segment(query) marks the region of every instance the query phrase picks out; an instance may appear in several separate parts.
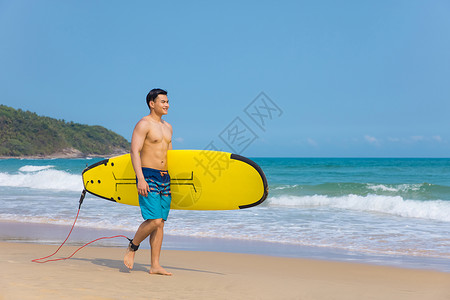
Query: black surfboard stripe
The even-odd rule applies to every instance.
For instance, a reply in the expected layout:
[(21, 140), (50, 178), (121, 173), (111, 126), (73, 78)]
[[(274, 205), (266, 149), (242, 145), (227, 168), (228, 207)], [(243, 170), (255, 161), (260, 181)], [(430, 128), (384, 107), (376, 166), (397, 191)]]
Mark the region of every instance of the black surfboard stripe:
[(253, 167), (259, 174), (263, 182), (264, 190), (263, 196), (257, 201), (253, 203), (246, 205), (242, 205), (238, 207), (241, 209), (249, 208), (255, 206), (256, 206), (260, 204), (265, 201), (268, 195), (268, 185), (266, 177), (263, 171), (260, 166), (253, 161), (245, 157), (241, 156), (237, 154), (231, 154), (230, 158), (236, 160), (244, 162)]

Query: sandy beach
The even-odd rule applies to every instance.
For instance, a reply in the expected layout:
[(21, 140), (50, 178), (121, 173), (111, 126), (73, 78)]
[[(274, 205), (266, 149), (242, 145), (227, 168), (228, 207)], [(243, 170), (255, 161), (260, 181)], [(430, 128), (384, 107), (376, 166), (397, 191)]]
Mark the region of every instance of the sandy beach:
[[(170, 277), (149, 274), (149, 249), (143, 249), (138, 251), (134, 269), (130, 271), (122, 264), (124, 249), (111, 247), (86, 247), (69, 260), (38, 264), (30, 260), (52, 254), (58, 247), (50, 245), (14, 243), (0, 243), (0, 266), (1, 272), (0, 299), (193, 299), (389, 299), (450, 299), (450, 273), (348, 263), (244, 254), (212, 252), (165, 250), (161, 253), (163, 266), (175, 274)], [(66, 257), (78, 247), (66, 246), (55, 257)]]

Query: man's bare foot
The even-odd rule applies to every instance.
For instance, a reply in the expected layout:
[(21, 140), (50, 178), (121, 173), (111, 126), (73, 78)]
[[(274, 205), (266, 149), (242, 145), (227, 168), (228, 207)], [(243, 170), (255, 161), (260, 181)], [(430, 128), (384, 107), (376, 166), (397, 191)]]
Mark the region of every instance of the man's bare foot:
[(132, 269), (134, 264), (135, 251), (132, 251), (129, 246), (128, 248), (124, 258), (124, 263), (127, 268)]
[(170, 276), (173, 274), (169, 272), (168, 272), (163, 268), (161, 266), (155, 267), (152, 266), (150, 269), (150, 274), (163, 275)]

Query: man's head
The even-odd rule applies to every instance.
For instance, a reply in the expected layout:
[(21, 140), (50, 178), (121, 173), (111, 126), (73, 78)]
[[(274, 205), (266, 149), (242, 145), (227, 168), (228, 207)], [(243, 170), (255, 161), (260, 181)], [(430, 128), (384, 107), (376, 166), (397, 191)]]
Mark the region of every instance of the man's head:
[(150, 110), (152, 110), (150, 102), (153, 102), (153, 106), (155, 104), (155, 100), (156, 102), (159, 95), (163, 95), (165, 96), (167, 95), (167, 91), (157, 88), (156, 89), (152, 89), (148, 94), (146, 98), (146, 101), (148, 106)]

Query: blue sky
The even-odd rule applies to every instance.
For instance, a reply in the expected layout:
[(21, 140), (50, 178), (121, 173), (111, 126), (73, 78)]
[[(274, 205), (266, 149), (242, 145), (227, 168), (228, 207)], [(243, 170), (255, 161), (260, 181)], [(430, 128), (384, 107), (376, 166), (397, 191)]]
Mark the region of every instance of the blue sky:
[(135, 123), (148, 112), (144, 98), (151, 88), (160, 87), (168, 90), (171, 107), (166, 118), (174, 127), (174, 149), (203, 149), (208, 147), (239, 153), (246, 156), (353, 157), (450, 157), (450, 1), (137, 1), (0, 1), (0, 103), (50, 117), (92, 125), (101, 125), (118, 133), (130, 140)]

